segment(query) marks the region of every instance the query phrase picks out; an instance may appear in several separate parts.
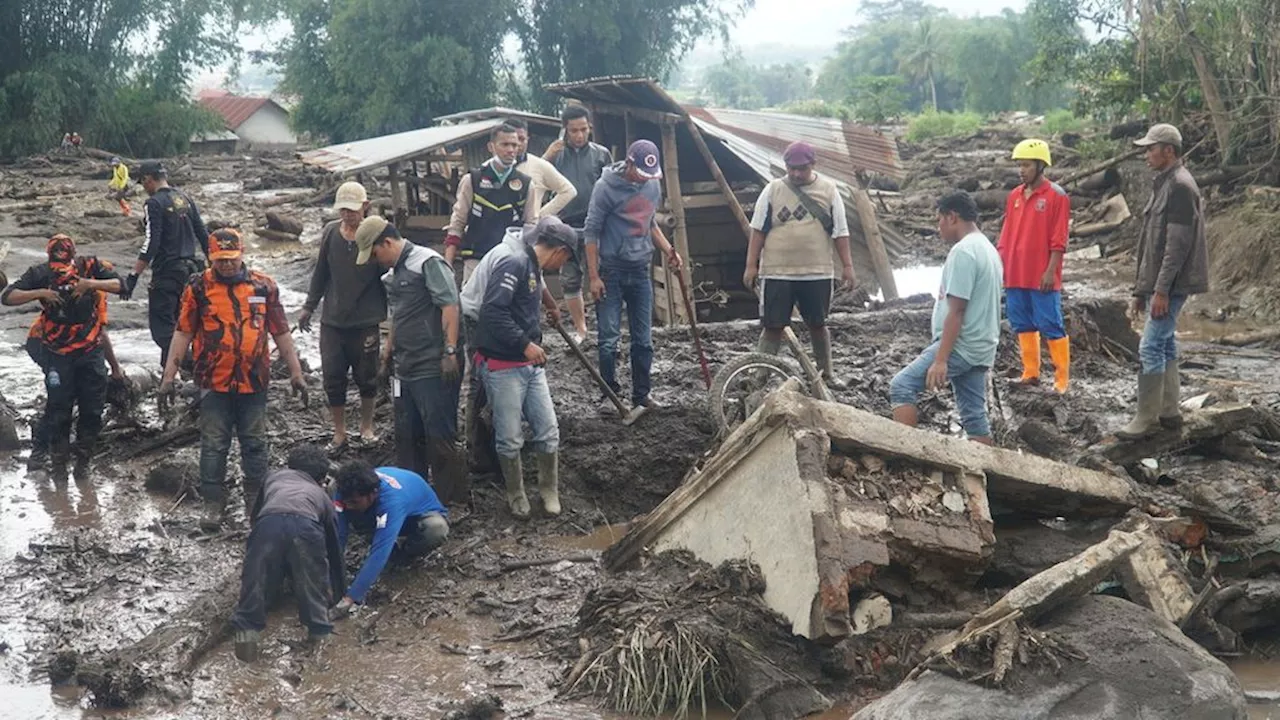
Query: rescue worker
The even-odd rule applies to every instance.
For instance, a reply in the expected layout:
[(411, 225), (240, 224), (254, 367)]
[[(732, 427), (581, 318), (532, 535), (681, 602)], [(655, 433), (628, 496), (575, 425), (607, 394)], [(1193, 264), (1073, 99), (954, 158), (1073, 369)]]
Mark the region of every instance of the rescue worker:
[[(69, 455), (74, 455), (74, 475), (78, 482), (88, 479), (97, 439), (102, 427), (107, 380), (102, 337), (105, 324), (102, 293), (121, 293), (124, 284), (110, 262), (91, 256), (78, 256), (73, 240), (65, 234), (56, 234), (48, 242), (46, 248), (48, 261), (28, 268), (20, 278), (0, 292), (0, 304), (14, 306), (39, 300), (43, 308), (37, 321), (42, 344), (47, 396), (45, 426), (48, 431), (55, 477), (64, 478)], [(70, 442), (73, 412), (78, 407), (74, 445)]]
[(489, 144), (493, 157), (460, 178), (445, 244), (444, 259), (451, 269), (457, 256), (464, 260), (462, 282), (466, 282), (486, 253), (501, 242), (506, 229), (511, 226), (532, 223), (537, 215), (537, 208), (530, 200), (532, 178), (516, 169), (520, 153), (520, 143), (517, 129), (505, 123), (492, 131)]
[(396, 467), (372, 467), (363, 461), (353, 460), (342, 465), (337, 471), (334, 504), (338, 512), (338, 544), (344, 550), (351, 528), (371, 536), (368, 554), (361, 569), (331, 613), (335, 619), (344, 617), (365, 601), (368, 592), (380, 575), (396, 547), (407, 557), (421, 557), (440, 547), (449, 535), (448, 513), (431, 486), (420, 474)]
[(1015, 146), (1011, 158), (1017, 162), (1022, 183), (1009, 194), (998, 246), (1003, 265), (1007, 315), (1019, 342), (1022, 364), (1021, 378), (1014, 384), (1033, 386), (1040, 383), (1041, 355), (1041, 338), (1045, 338), (1055, 370), (1054, 389), (1061, 394), (1067, 391), (1069, 382), (1070, 350), (1061, 307), (1063, 257), (1067, 249), (1070, 214), (1070, 199), (1063, 188), (1044, 177), (1044, 170), (1052, 164), (1049, 145), (1041, 139), (1025, 139)]
[(326, 224), (321, 232), (318, 255), (303, 310), (298, 319), (298, 329), (310, 333), (313, 313), (323, 298), (319, 344), (324, 387), (334, 427), (330, 453), (341, 453), (348, 445), (345, 416), (349, 369), (360, 393), (360, 436), (363, 442), (376, 443), (373, 416), (376, 403), (381, 324), (386, 317), (386, 292), (380, 277), (382, 273), (376, 264), (357, 265), (356, 232), (369, 207), (365, 188), (359, 182), (346, 182), (337, 189), (334, 207), (341, 219)]
[[(515, 128), (519, 147), (517, 155), (516, 171), (529, 177), (532, 181), (529, 198), (537, 218), (556, 215), (577, 196), (577, 189), (552, 163), (539, 156), (528, 154), (529, 133), (527, 123), (523, 120), (513, 117), (505, 120), (506, 124)], [(552, 198), (544, 203), (548, 192), (553, 194)]]
[(344, 561), (337, 533), (337, 512), (324, 487), (330, 468), (326, 451), (317, 445), (303, 444), (291, 449), (286, 460), (286, 468), (273, 471), (266, 476), (250, 516), (255, 520), (245, 548), (238, 605), (231, 619), (236, 657), (245, 663), (257, 660), (261, 632), (265, 629), (268, 608), (281, 589), (282, 580), (288, 575), (297, 606), (299, 619), (308, 629), (307, 645), (313, 649), (324, 642), (333, 630), (328, 610), (345, 589)]
[(290, 372), (290, 382), (295, 392), (306, 392), (306, 384), (274, 279), (243, 264), (243, 239), (238, 231), (224, 227), (209, 237), (211, 268), (190, 278), (183, 292), (177, 324), (159, 388), (160, 398), (172, 400), (180, 358), (192, 347), (194, 366), (193, 379), (199, 388), (200, 470), (200, 492), (205, 504), (206, 524), (218, 524), (225, 513), (227, 463), (233, 432), (239, 440), (246, 506), (249, 510), (268, 468), (267, 393), (270, 382), (270, 357), (268, 337), (274, 342)]
[(507, 503), (514, 517), (529, 518), (531, 506), (524, 490), (521, 451), (524, 444), (522, 422), (529, 422), (537, 452), (539, 491), (546, 514), (557, 517), (561, 511), (558, 489), (558, 424), (545, 372), (546, 355), (541, 346), (540, 307), (546, 307), (556, 323), (559, 315), (545, 285), (542, 272), (558, 270), (571, 255), (577, 242), (577, 232), (552, 215), (527, 230), (512, 228), (503, 244), (492, 251), (463, 290), (463, 312), (472, 311), (479, 303), (476, 365), (491, 404), (498, 456), (505, 482)]
[(650, 140), (637, 140), (629, 146), (626, 160), (607, 167), (593, 189), (584, 230), (591, 292), (597, 304), (599, 366), (602, 377), (616, 393), (622, 391), (616, 380), (617, 353), (621, 337), (621, 317), (625, 303), (630, 328), (631, 398), (635, 406), (657, 407), (650, 397), (651, 384), (653, 291), (650, 267), (655, 246), (665, 255), (671, 268), (679, 271), (683, 261), (656, 224), (655, 217), (662, 195), (658, 180), (663, 176), (657, 148)]
[(828, 384), (839, 386), (833, 375), (830, 333), (825, 325), (834, 289), (835, 269), (833, 250), (840, 260), (840, 281), (843, 289), (852, 291), (856, 282), (851, 253), (846, 213), (838, 187), (828, 178), (815, 172), (816, 152), (808, 142), (799, 141), (788, 145), (783, 155), (788, 174), (768, 182), (756, 202), (743, 282), (746, 289), (755, 291), (757, 277), (762, 281), (759, 291), (762, 333), (757, 345), (760, 352), (776, 355), (780, 352), (784, 330), (790, 325), (793, 308), (798, 307), (808, 330), (817, 365)]
[(576, 196), (559, 211), (559, 217), (578, 231), (579, 240), (573, 255), (562, 267), (560, 273), (561, 287), (573, 322), (573, 342), (580, 344), (588, 338), (583, 293), (585, 254), (583, 232), (589, 203), (595, 183), (599, 180), (604, 169), (614, 162), (608, 149), (591, 141), (591, 119), (589, 111), (581, 105), (569, 105), (561, 114), (564, 139), (553, 142), (544, 155), (573, 185), (577, 192)]
[(995, 360), (1000, 334), (1000, 299), (1002, 270), (999, 254), (988, 238), (977, 228), (978, 208), (973, 198), (963, 191), (956, 191), (942, 197), (937, 204), (939, 234), (947, 243), (953, 243), (943, 267), (941, 282), (933, 312), (931, 344), (910, 364), (892, 379), (890, 389), (894, 420), (913, 427), (918, 423), (917, 401), (921, 392), (939, 390), (949, 381), (953, 390), (960, 422), (969, 440), (993, 446), (986, 401), (987, 376)]
[(455, 487), (465, 481), (465, 462), (456, 449), (457, 411), (460, 391), (459, 324), (458, 290), (452, 273), (442, 256), (428, 248), (404, 241), (394, 226), (378, 215), (362, 220), (356, 234), (358, 266), (373, 260), (387, 272), (382, 279), (386, 289), (392, 325), (383, 357), (384, 369), (394, 359), (393, 397), (396, 401), (396, 442), (399, 464), (434, 480), (450, 500)]
[(112, 157), (111, 164), (114, 173), (108, 183), (109, 191), (109, 198), (117, 201), (124, 216), (131, 216), (131, 207), (125, 198), (127, 197), (130, 177), (127, 165), (118, 157)]
[(198, 252), (208, 259), (209, 253), (206, 243), (208, 233), (195, 203), (182, 191), (168, 185), (166, 168), (158, 160), (141, 163), (139, 170), (142, 186), (149, 196), (144, 205), (145, 238), (132, 272), (127, 277), (123, 298), (130, 299), (141, 275), (150, 267), (152, 275), (148, 293), (148, 319), (151, 336), (161, 351), (161, 365), (166, 367), (182, 295), (190, 277), (204, 270), (204, 265), (197, 256)]
[(1155, 173), (1152, 195), (1143, 212), (1143, 222), (1138, 241), (1136, 275), (1131, 311), (1135, 317), (1146, 318), (1139, 349), (1141, 373), (1138, 379), (1137, 411), (1132, 421), (1115, 434), (1121, 439), (1134, 440), (1150, 436), (1164, 429), (1179, 429), (1183, 423), (1179, 406), (1180, 380), (1175, 332), (1178, 318), (1189, 296), (1209, 290), (1209, 262), (1204, 205), (1198, 185), (1182, 161), (1183, 139), (1177, 127), (1167, 124), (1156, 124), (1135, 144), (1146, 149), (1146, 162)]

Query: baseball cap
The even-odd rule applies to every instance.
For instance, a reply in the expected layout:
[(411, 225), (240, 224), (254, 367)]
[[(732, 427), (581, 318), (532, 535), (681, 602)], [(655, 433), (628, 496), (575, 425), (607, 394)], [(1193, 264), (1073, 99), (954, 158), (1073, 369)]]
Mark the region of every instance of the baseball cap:
[(368, 263), (375, 242), (384, 237), (400, 237), (397, 229), (384, 218), (378, 215), (374, 215), (364, 219), (357, 228), (355, 236), (355, 241), (358, 251), (356, 263), (362, 265)]
[(1173, 125), (1161, 123), (1152, 126), (1143, 138), (1133, 141), (1135, 145), (1144, 147), (1160, 143), (1172, 145), (1178, 148), (1182, 148), (1183, 142), (1182, 135), (1178, 128)]
[(785, 150), (783, 154), (783, 159), (786, 166), (791, 167), (801, 167), (814, 164), (816, 157), (815, 150), (809, 143), (802, 141), (797, 141), (790, 144)]
[(138, 169), (138, 177), (153, 177), (158, 178), (167, 176), (167, 170), (162, 162), (158, 160), (148, 160), (142, 162)]
[(60, 233), (52, 236), (49, 240), (46, 247), (49, 263), (53, 266), (66, 265), (71, 263), (74, 259), (76, 252), (74, 241), (69, 236)]
[(367, 199), (367, 194), (363, 185), (354, 181), (349, 181), (344, 183), (337, 189), (333, 208), (335, 211), (342, 210), (361, 211)]
[(552, 247), (563, 246), (576, 251), (577, 241), (577, 231), (555, 216), (547, 216), (542, 218), (534, 225), (528, 226), (524, 232), (524, 243), (531, 245), (540, 241)]
[(637, 140), (628, 147), (627, 159), (635, 168), (640, 175), (648, 179), (657, 179), (662, 177), (662, 171), (659, 159), (659, 153), (655, 144), (648, 140)]
[(239, 232), (231, 228), (222, 228), (212, 233), (209, 237), (209, 260), (228, 260), (240, 258), (243, 253), (243, 238)]

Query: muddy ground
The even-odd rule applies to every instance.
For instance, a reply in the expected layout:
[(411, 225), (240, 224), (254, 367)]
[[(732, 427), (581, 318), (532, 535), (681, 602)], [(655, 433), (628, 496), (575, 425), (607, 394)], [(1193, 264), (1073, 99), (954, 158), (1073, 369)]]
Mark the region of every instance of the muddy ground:
[[(655, 332), (654, 397), (666, 407), (625, 429), (557, 338), (548, 337), (550, 379), (561, 425), (563, 517), (517, 522), (507, 513), (495, 478), (474, 478), (471, 502), (451, 508), (451, 540), (431, 558), (389, 569), (360, 613), (340, 626), (335, 640), (316, 658), (293, 649), (301, 632), (288, 603), (273, 612), (261, 662), (248, 667), (233, 660), (229, 642), (218, 643), (190, 672), (190, 680), (157, 687), (139, 708), (100, 710), (81, 687), (49, 681), (186, 615), (195, 599), (234, 593), (243, 534), (200, 532), (196, 506), (178, 490), (147, 491), (143, 481), (157, 464), (195, 459), (195, 440), (147, 449), (165, 431), (150, 398), (134, 413), (141, 427), (115, 426), (89, 485), (34, 484), (23, 476), (23, 452), (0, 462), (0, 573), (9, 601), (0, 606), (0, 717), (42, 718), (119, 717), (155, 718), (328, 717), (374, 718), (485, 717), (499, 703), (508, 717), (623, 718), (590, 696), (565, 699), (558, 692), (584, 649), (579, 614), (588, 599), (634, 591), (638, 584), (658, 593), (680, 593), (681, 578), (710, 578), (696, 563), (611, 575), (602, 569), (598, 555), (634, 518), (655, 507), (716, 444), (689, 332), (679, 328)], [(1117, 260), (1071, 262), (1067, 271), (1073, 335), (1078, 337), (1072, 393), (1062, 399), (1042, 390), (1012, 390), (1005, 379), (1017, 363), (1013, 345), (1003, 346), (994, 387), (1000, 444), (1072, 461), (1124, 420), (1132, 403), (1134, 363), (1124, 350), (1132, 341), (1114, 303), (1128, 270)], [(12, 277), (41, 258), (48, 233), (69, 232), (81, 248), (127, 267), (139, 244), (136, 221), (110, 215), (104, 163), (45, 159), (0, 169), (0, 197), (42, 205), (0, 214), (0, 238), (13, 244), (3, 269)], [(833, 318), (837, 374), (849, 384), (838, 400), (887, 415), (889, 379), (928, 342), (929, 300), (919, 300)], [(253, 227), (261, 218), (263, 198), (313, 187), (315, 176), (281, 158), (179, 160), (177, 177), (199, 202), (206, 218)], [(1166, 492), (1265, 528), (1271, 522), (1276, 456), (1247, 462), (1205, 452), (1159, 459)], [(896, 676), (856, 647), (843, 652), (782, 638), (744, 608), (753, 595), (739, 586), (726, 600), (801, 674), (838, 703), (824, 718), (843, 718)], [(1274, 407), (1280, 402), (1276, 352), (1209, 345), (1218, 322), (1186, 335), (1186, 395), (1212, 391), (1223, 400), (1250, 399)], [(291, 318), (300, 310), (324, 208), (290, 205), (305, 227), (301, 245), (251, 240), (250, 263), (276, 277)], [(20, 350), (32, 308), (2, 308), (0, 312), (0, 391), (22, 419), (29, 419), (42, 401), (41, 375)], [(996, 530), (1011, 549), (968, 600), (990, 599), (1055, 554), (1034, 531), (1025, 543), (1014, 539), (1026, 529), (1013, 517)], [(303, 408), (280, 382), (271, 392), (272, 457), (278, 462), (292, 442), (328, 440), (323, 408)], [(111, 328), (118, 355), (134, 374), (158, 370), (158, 353), (145, 328), (145, 302), (111, 300)], [(746, 321), (703, 326), (704, 344), (713, 369), (754, 347), (757, 329)], [(938, 432), (958, 432), (952, 403), (943, 395), (922, 402), (924, 424)], [(936, 262), (899, 271), (901, 294), (933, 293), (937, 282)], [(300, 335), (303, 357), (318, 367), (315, 335)], [(378, 410), (378, 426), (390, 438), (390, 407), (384, 399)], [(362, 451), (374, 463), (390, 459), (390, 445)], [(936, 257), (924, 240), (916, 259)], [(360, 559), (358, 544), (347, 557), (352, 571)], [(313, 397), (320, 397), (318, 373), (312, 372)]]

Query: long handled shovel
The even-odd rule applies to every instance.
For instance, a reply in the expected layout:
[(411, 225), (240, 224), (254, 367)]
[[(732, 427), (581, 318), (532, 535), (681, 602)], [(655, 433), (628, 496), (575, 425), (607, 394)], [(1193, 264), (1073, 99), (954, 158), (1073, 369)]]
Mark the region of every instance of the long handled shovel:
[(624, 426), (630, 426), (649, 410), (646, 406), (639, 405), (629, 411), (618, 396), (608, 385), (580, 348), (572, 339), (561, 323), (555, 323), (555, 327), (570, 349), (572, 353), (588, 371), (597, 384), (618, 410)]

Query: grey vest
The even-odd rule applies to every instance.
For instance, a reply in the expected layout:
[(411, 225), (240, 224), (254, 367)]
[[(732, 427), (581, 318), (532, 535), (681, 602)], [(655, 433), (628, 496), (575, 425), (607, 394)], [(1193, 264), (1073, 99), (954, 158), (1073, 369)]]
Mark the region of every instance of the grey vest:
[(395, 374), (402, 381), (438, 377), (444, 348), (444, 338), (441, 309), (435, 305), (426, 283), (424, 264), (434, 259), (444, 260), (440, 254), (428, 248), (411, 244), (406, 245), (396, 265), (382, 277), (393, 322)]

